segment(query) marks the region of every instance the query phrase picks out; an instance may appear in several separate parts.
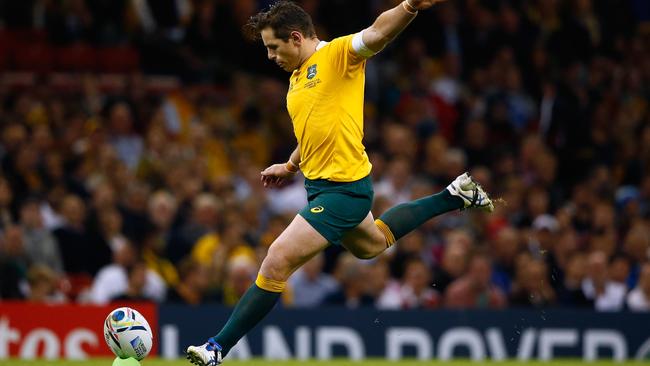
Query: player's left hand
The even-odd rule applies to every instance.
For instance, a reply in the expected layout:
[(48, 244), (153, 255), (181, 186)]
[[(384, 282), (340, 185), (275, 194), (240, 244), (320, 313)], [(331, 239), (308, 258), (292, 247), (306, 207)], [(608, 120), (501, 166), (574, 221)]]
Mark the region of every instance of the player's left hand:
[(275, 164), (270, 166), (261, 172), (261, 180), (263, 183), (264, 187), (269, 188), (280, 187), (286, 184), (290, 180), (295, 176), (295, 172), (291, 172), (286, 168), (286, 164)]
[(438, 3), (440, 3), (447, 0), (408, 0), (408, 4), (415, 8), (419, 10), (424, 10), (429, 8)]

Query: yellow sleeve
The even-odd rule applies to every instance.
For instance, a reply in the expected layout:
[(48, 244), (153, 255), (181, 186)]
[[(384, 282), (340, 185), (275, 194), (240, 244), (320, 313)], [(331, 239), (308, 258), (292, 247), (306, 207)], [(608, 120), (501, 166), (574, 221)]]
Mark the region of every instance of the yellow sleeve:
[(357, 72), (364, 69), (366, 58), (357, 54), (353, 49), (352, 42), (354, 35), (349, 35), (333, 39), (327, 46), (327, 57), (336, 70), (340, 71), (342, 75), (348, 75), (351, 73)]

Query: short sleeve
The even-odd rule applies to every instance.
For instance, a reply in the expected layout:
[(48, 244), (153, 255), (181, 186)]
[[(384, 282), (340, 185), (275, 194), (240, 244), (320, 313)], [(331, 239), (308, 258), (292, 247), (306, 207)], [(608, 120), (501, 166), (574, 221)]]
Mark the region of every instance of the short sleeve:
[(335, 67), (338, 70), (343, 74), (350, 74), (364, 69), (366, 58), (356, 53), (353, 48), (352, 42), (354, 35), (349, 35), (334, 39), (326, 46), (329, 60)]

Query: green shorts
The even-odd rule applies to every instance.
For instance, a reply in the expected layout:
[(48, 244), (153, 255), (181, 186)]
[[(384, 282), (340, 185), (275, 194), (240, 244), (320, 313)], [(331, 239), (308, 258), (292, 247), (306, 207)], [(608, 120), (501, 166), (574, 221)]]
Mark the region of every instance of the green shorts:
[(343, 234), (359, 225), (365, 218), (371, 209), (374, 193), (370, 176), (366, 177), (354, 182), (334, 182), (326, 180), (313, 180), (305, 179), (305, 186), (308, 196), (308, 204), (299, 213), (303, 218), (332, 244), (340, 245)]

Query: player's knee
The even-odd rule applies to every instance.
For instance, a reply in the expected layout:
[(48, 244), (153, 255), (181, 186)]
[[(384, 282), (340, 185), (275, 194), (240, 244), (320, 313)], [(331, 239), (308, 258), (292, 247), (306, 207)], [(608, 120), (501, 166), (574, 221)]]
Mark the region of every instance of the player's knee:
[(354, 256), (360, 259), (367, 260), (375, 258), (379, 255), (385, 250), (385, 246), (380, 246), (373, 242), (366, 245), (362, 247), (358, 247), (350, 251)]
[(282, 250), (272, 245), (269, 250), (262, 264), (261, 271), (265, 276), (273, 280), (280, 281), (286, 281), (292, 272), (291, 264), (286, 253)]
[(381, 253), (377, 253), (366, 251), (362, 252), (353, 253), (354, 256), (359, 259), (366, 260), (372, 259), (379, 255)]

